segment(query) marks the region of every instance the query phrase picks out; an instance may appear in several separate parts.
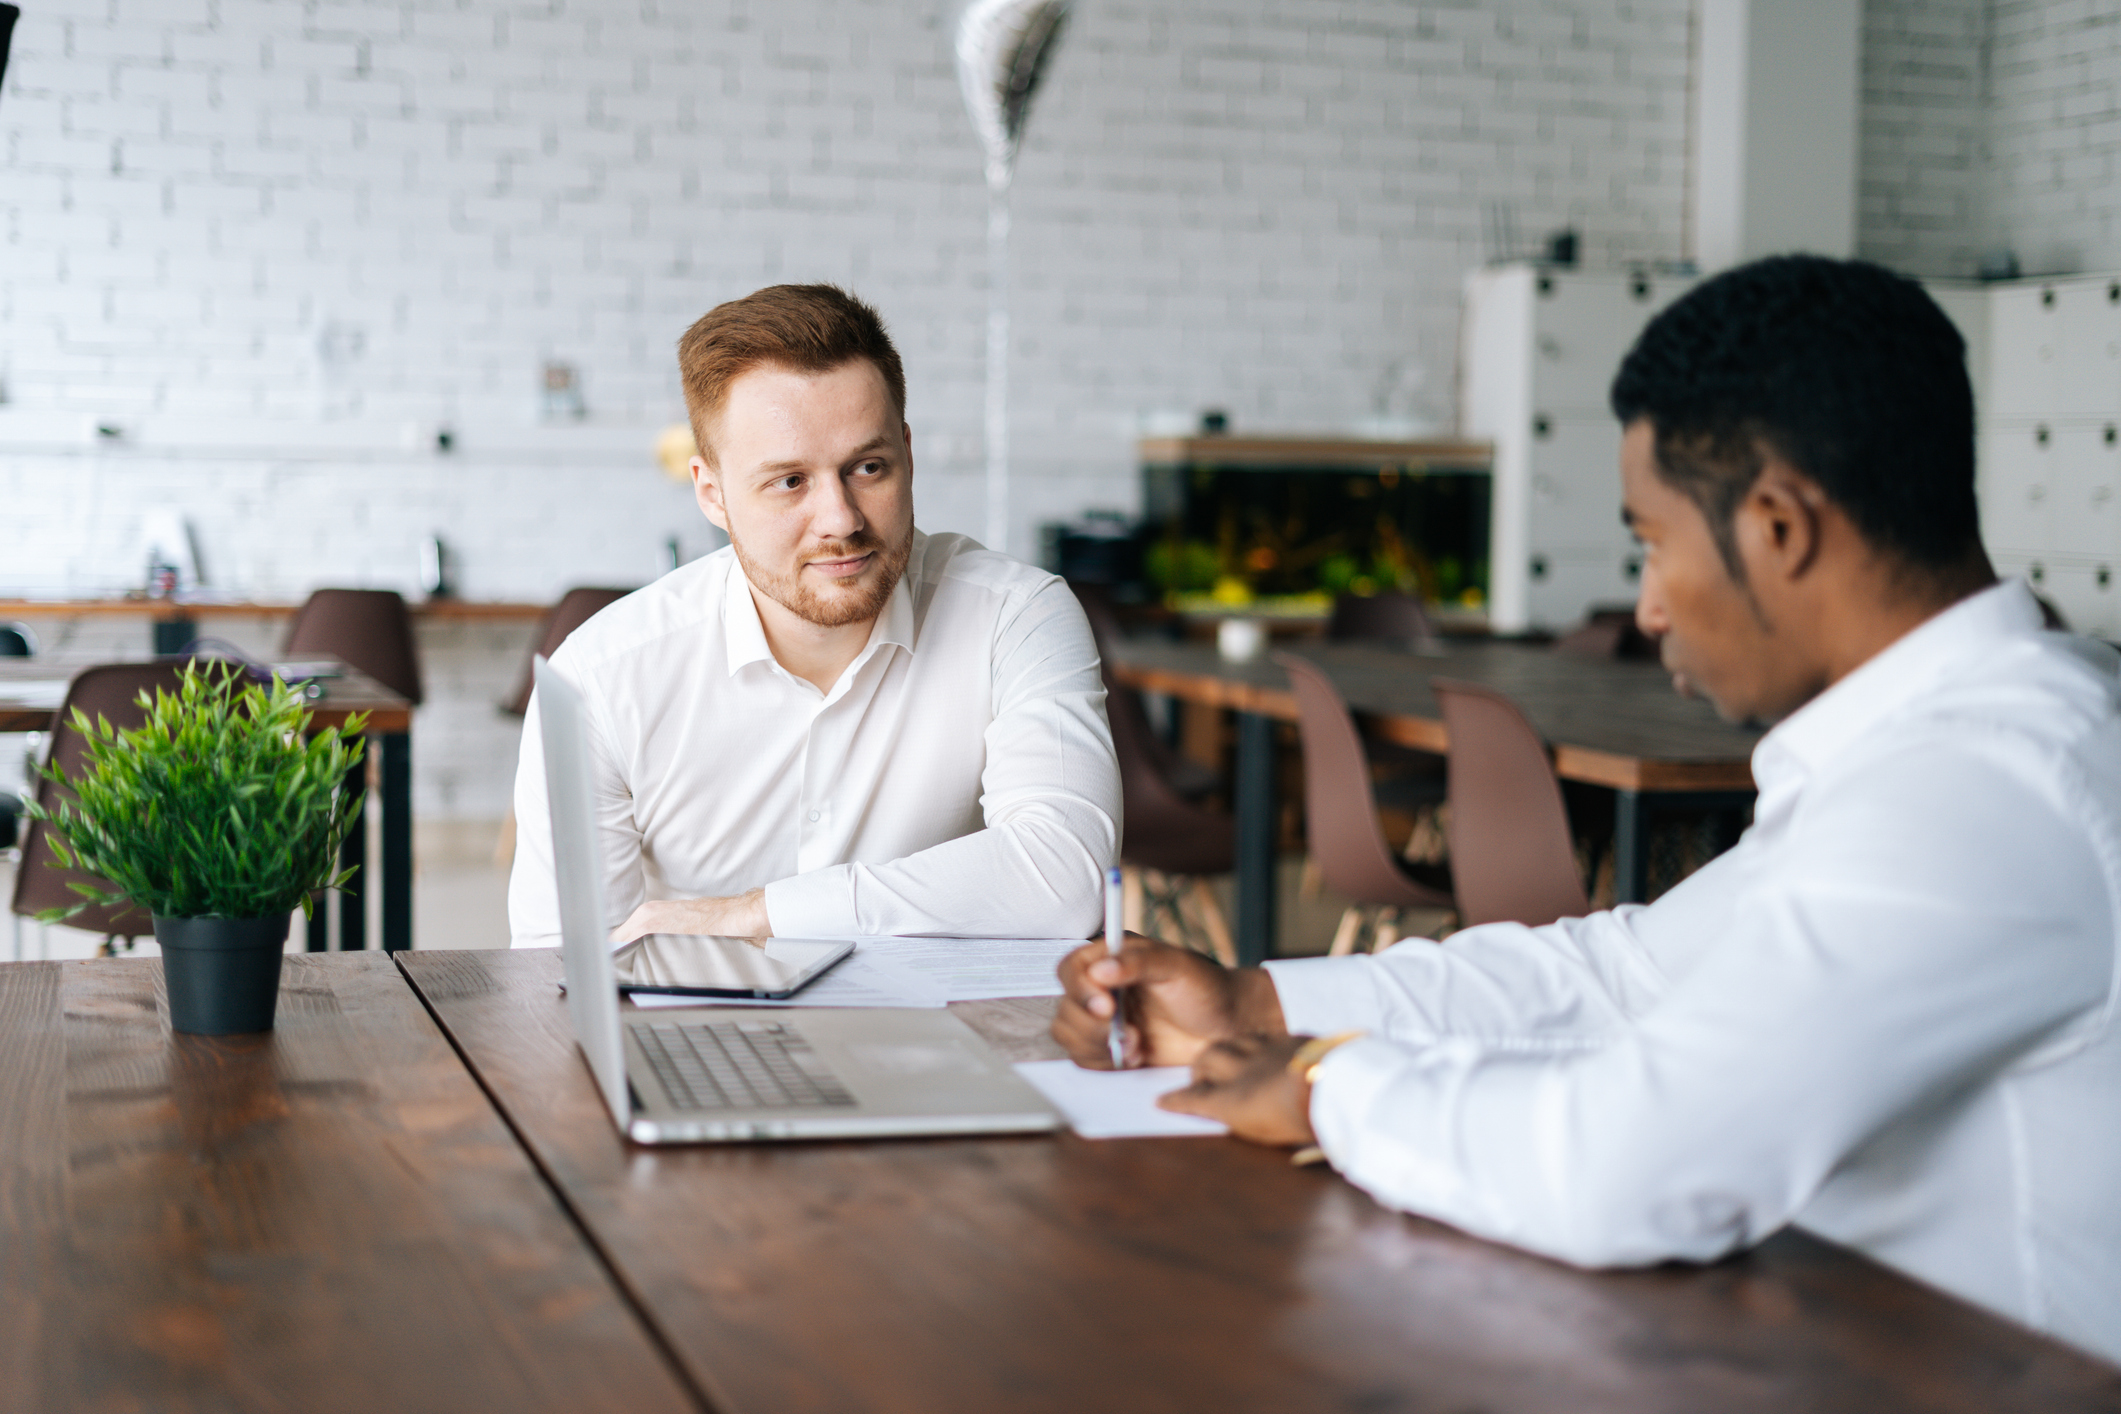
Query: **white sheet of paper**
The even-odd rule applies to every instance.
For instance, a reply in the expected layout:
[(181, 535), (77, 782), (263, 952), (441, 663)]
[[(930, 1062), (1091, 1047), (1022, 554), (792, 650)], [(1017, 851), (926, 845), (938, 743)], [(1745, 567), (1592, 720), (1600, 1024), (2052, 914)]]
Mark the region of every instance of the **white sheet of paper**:
[(1084, 944), (1082, 939), (1037, 939), (892, 937), (861, 939), (858, 955), (900, 977), (907, 985), (937, 990), (949, 1001), (958, 1001), (1062, 995), (1056, 969), (1064, 956)]
[(635, 993), (630, 998), (639, 1007), (732, 1006), (777, 1008), (798, 1007), (859, 1008), (940, 1008), (947, 1000), (933, 989), (910, 985), (894, 973), (872, 967), (859, 950), (787, 1000), (709, 997)]
[(1226, 1134), (1226, 1126), (1216, 1121), (1157, 1109), (1156, 1098), (1188, 1083), (1191, 1074), (1187, 1067), (1154, 1067), (1122, 1071), (1088, 1070), (1066, 1060), (1017, 1063), (1015, 1069), (1063, 1113), (1078, 1136), (1091, 1139)]

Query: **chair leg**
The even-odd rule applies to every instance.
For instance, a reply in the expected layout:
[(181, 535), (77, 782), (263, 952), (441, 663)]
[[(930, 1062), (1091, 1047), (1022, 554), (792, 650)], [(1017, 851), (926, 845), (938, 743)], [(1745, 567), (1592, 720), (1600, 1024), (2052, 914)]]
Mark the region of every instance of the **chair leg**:
[(1314, 901), (1321, 895), (1323, 887), (1323, 878), (1322, 871), (1314, 856), (1307, 854), (1303, 863), (1298, 892), (1300, 900), (1307, 902)]
[(1388, 906), (1380, 911), (1376, 923), (1371, 952), (1381, 953), (1395, 944), (1399, 939), (1399, 909)]
[(1146, 934), (1146, 905), (1142, 871), (1139, 867), (1127, 866), (1122, 870), (1123, 913), (1125, 930), (1139, 934)]
[(1346, 956), (1353, 953), (1356, 939), (1363, 922), (1364, 909), (1358, 904), (1347, 908), (1343, 914), (1329, 949), (1329, 956)]
[(1196, 878), (1193, 883), (1193, 897), (1214, 955), (1223, 966), (1234, 969), (1239, 963), (1228, 923), (1208, 879)]

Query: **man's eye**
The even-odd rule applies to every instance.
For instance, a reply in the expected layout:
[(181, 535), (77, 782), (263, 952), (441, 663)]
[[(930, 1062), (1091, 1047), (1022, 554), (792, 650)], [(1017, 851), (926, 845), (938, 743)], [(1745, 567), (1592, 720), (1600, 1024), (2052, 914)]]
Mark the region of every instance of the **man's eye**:
[(778, 488), (792, 491), (800, 488), (803, 479), (800, 474), (792, 474), (777, 480), (774, 484)]
[(854, 470), (857, 475), (875, 476), (883, 473), (885, 466), (881, 461), (872, 460), (859, 464)]

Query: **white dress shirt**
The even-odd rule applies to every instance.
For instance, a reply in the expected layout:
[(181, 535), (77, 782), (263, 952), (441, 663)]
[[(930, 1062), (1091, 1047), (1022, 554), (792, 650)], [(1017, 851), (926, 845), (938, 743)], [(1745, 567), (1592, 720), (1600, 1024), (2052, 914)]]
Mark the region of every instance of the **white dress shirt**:
[[(950, 534), (915, 535), (908, 565), (863, 649), (826, 693), (788, 672), (771, 655), (748, 583), (729, 548), (669, 574), (606, 609), (571, 635), (552, 659), (585, 696), (610, 926), (617, 926), (645, 899), (731, 896), (763, 885), (769, 921), (780, 936), (917, 935), (1084, 937), (1100, 920), (1102, 871), (1117, 856), (1121, 793), (1094, 643), (1080, 605), (1062, 580)], [(519, 837), (508, 902), (515, 946), (557, 945), (559, 927), (537, 702), (532, 699), (520, 754), (515, 797)]]
[(2121, 689), (2111, 649), (2046, 631), (2025, 585), (2012, 581), (1965, 600), (1911, 632), (1768, 733), (1755, 749), (1756, 822), (1736, 847), (1657, 901), (1534, 929), (1500, 923), (1461, 931), (1442, 946), (1408, 941), (1379, 956), (1269, 964), (1292, 1032), (1370, 1031), (1324, 1060), (1310, 1106), (1322, 1147), (1345, 1175), (1385, 1203), (1584, 1266), (1713, 1259), (1795, 1222), (1989, 1308), (2121, 1359), (2121, 1037), (2116, 1037), (2117, 901), (2121, 901)]

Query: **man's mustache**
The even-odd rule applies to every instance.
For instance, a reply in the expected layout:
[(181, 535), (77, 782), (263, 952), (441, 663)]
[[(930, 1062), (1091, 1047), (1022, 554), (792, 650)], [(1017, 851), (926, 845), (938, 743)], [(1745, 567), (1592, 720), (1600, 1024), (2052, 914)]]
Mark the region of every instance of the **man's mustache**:
[(845, 540), (825, 545), (806, 559), (805, 563), (850, 559), (885, 548), (882, 539), (872, 532), (863, 531)]

